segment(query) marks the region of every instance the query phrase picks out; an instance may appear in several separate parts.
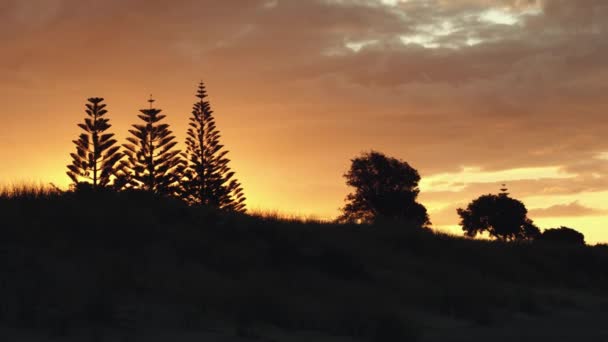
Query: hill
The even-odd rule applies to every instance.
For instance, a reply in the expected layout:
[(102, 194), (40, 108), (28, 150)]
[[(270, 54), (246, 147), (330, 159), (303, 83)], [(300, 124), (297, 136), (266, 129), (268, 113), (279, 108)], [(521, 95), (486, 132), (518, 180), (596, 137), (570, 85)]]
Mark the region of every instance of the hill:
[(606, 339), (608, 332), (599, 326), (608, 316), (608, 247), (604, 246), (576, 247), (536, 243), (510, 243), (465, 239), (399, 223), (376, 225), (343, 225), (238, 214), (228, 214), (204, 208), (193, 208), (176, 201), (137, 192), (113, 193), (64, 193), (27, 189), (0, 196), (0, 336), (5, 340), (83, 340), (82, 335), (100, 342), (120, 335), (125, 341), (138, 340), (214, 340), (302, 340), (421, 341), (528, 340), (571, 336)]

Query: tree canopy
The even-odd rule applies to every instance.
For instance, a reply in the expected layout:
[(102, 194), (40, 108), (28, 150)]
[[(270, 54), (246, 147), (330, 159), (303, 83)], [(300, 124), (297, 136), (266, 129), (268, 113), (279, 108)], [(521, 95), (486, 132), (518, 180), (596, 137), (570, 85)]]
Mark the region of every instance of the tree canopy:
[(559, 243), (577, 245), (585, 245), (585, 238), (583, 234), (574, 229), (562, 226), (563, 227), (556, 228), (546, 229), (539, 238), (540, 241), (543, 241), (555, 243)]
[(527, 210), (525, 206), (521, 201), (511, 198), (505, 193), (499, 194), (490, 194), (481, 196), (470, 203), (466, 209), (457, 209), (457, 212), (461, 219), (460, 224), (465, 234), (470, 237), (474, 237), (481, 233), (486, 232), (492, 237), (501, 240), (520, 240), (535, 239), (540, 235), (540, 231), (527, 216)]
[(109, 123), (109, 119), (104, 116), (107, 114), (106, 105), (103, 98), (94, 97), (89, 99), (85, 111), (87, 115), (83, 123), (77, 125), (85, 132), (80, 135), (78, 139), (73, 141), (76, 146), (76, 153), (71, 153), (72, 162), (68, 167), (67, 175), (69, 176), (75, 186), (82, 182), (89, 183), (93, 189), (107, 187), (111, 181), (112, 176), (115, 174), (115, 166), (123, 156), (119, 146), (115, 146), (117, 142), (114, 138), (114, 133), (106, 133), (111, 126)]
[(200, 82), (196, 96), (198, 100), (194, 104), (187, 133), (186, 152), (182, 155), (187, 164), (182, 182), (182, 196), (188, 203), (206, 205), (226, 210), (245, 212), (245, 197), (241, 186), (228, 165), (230, 161), (226, 156), (228, 152), (220, 142), (220, 134), (217, 128), (211, 107), (207, 98), (207, 94), (204, 83)]
[(375, 151), (371, 151), (351, 160), (351, 168), (344, 176), (348, 185), (355, 188), (354, 192), (347, 195), (346, 204), (338, 221), (347, 222), (373, 223), (380, 219), (407, 221), (420, 226), (430, 224), (426, 208), (416, 201), (419, 191), (418, 184), (420, 177), (418, 171), (405, 162), (385, 155)]
[(132, 125), (133, 129), (129, 130), (132, 136), (127, 138), (128, 143), (123, 145), (127, 159), (122, 161), (121, 180), (125, 187), (144, 190), (163, 195), (175, 195), (178, 183), (181, 176), (181, 168), (183, 163), (179, 155), (180, 151), (174, 148), (176, 143), (168, 124), (160, 123), (166, 116), (162, 114), (160, 109), (152, 108), (154, 100), (150, 99), (150, 109), (142, 109), (138, 117), (144, 123)]

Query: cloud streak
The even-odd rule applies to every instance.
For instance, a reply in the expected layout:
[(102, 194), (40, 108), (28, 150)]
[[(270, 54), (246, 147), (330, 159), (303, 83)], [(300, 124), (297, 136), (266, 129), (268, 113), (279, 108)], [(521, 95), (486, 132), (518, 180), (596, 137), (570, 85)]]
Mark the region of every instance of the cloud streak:
[(545, 208), (533, 209), (529, 211), (530, 215), (533, 217), (541, 218), (546, 217), (556, 218), (557, 217), (569, 217), (592, 216), (604, 216), (608, 215), (608, 211), (604, 210), (587, 207), (575, 201), (571, 203), (567, 204), (560, 205), (556, 205)]

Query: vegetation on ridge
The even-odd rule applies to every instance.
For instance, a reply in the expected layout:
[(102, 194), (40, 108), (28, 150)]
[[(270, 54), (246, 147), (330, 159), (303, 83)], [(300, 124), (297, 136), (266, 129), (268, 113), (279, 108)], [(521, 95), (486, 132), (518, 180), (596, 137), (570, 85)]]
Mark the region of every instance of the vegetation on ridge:
[[(139, 191), (96, 191), (84, 189), (76, 192), (28, 191), (0, 195), (0, 214), (3, 220), (1, 241), (0, 323), (67, 335), (83, 325), (117, 327), (130, 331), (143, 322), (200, 330), (215, 319), (230, 322), (243, 335), (269, 325), (289, 330), (313, 330), (374, 341), (387, 340), (413, 340), (434, 326), (422, 317), (428, 315), (486, 325), (507, 321), (515, 314), (543, 315), (555, 309), (579, 305), (570, 292), (599, 296), (598, 307), (608, 299), (608, 250), (602, 246), (557, 245), (534, 242), (510, 242), (473, 240), (440, 234), (416, 226), (357, 225), (288, 221), (223, 212), (204, 207), (191, 207), (178, 200)], [(382, 333), (394, 334), (381, 340)]]

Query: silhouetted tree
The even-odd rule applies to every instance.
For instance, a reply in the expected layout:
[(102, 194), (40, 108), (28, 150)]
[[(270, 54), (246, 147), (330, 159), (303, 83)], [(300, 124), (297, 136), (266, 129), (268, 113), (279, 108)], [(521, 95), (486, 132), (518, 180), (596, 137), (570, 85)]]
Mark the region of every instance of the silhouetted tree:
[(574, 229), (562, 226), (558, 228), (546, 229), (539, 238), (540, 241), (544, 241), (548, 242), (568, 244), (579, 245), (585, 245), (585, 239), (583, 234)]
[(406, 162), (394, 158), (388, 157), (381, 153), (375, 151), (371, 151), (351, 160), (351, 169), (344, 175), (348, 185), (355, 188), (355, 192), (346, 196), (346, 206), (342, 210), (343, 214), (338, 218), (338, 222), (349, 222), (372, 223), (379, 219), (400, 220), (408, 221), (420, 226), (430, 224), (426, 209), (423, 205), (415, 201), (419, 193), (418, 184), (420, 178), (419, 173)]
[(491, 236), (500, 240), (522, 240), (535, 239), (540, 235), (540, 231), (527, 216), (527, 210), (522, 202), (510, 197), (504, 192), (498, 195), (490, 194), (481, 196), (470, 203), (466, 209), (457, 209), (457, 213), (461, 218), (460, 224), (466, 236), (473, 237), (480, 233), (487, 232)]
[(176, 143), (168, 124), (159, 123), (167, 116), (162, 114), (160, 109), (153, 108), (154, 100), (149, 99), (150, 109), (141, 109), (138, 118), (142, 120), (144, 124), (134, 124), (129, 132), (132, 136), (127, 138), (128, 143), (124, 144), (126, 159), (121, 162), (121, 181), (124, 187), (144, 190), (163, 195), (175, 195), (180, 177), (183, 163), (179, 155), (181, 151), (174, 149)]
[(222, 209), (241, 212), (245, 212), (245, 197), (240, 184), (234, 177), (235, 173), (227, 166), (230, 161), (226, 156), (227, 152), (219, 142), (220, 134), (217, 129), (210, 103), (206, 100), (207, 94), (204, 83), (200, 82), (196, 96), (198, 100), (194, 105), (189, 125), (186, 142), (187, 149), (183, 156), (187, 163), (182, 184), (182, 194), (184, 199), (192, 204), (213, 206)]
[(78, 139), (73, 141), (76, 146), (76, 153), (71, 153), (72, 163), (66, 167), (68, 168), (67, 174), (73, 182), (74, 187), (83, 182), (90, 183), (93, 189), (106, 187), (110, 184), (111, 179), (115, 172), (115, 166), (124, 155), (119, 151), (120, 147), (116, 145), (117, 141), (113, 139), (114, 134), (105, 132), (110, 128), (109, 119), (104, 116), (107, 114), (106, 105), (103, 98), (89, 98), (85, 111), (87, 115), (83, 123), (77, 125), (85, 132), (80, 135)]

